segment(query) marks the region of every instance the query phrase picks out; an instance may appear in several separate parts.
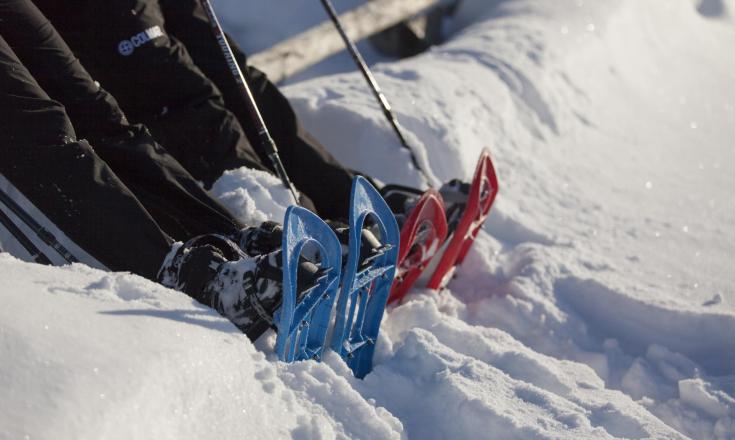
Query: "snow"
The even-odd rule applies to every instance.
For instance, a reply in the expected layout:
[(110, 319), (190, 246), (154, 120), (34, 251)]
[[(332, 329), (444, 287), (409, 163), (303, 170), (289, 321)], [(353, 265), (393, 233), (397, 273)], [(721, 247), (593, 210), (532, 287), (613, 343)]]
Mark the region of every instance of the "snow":
[[(0, 316), (0, 438), (376, 438), (462, 438), (549, 439), (580, 438), (735, 439), (735, 208), (732, 140), (735, 136), (735, 1), (538, 0), (466, 0), (449, 24), (451, 40), (416, 58), (373, 65), (377, 78), (409, 133), (409, 141), (438, 181), (469, 176), (482, 147), (490, 146), (502, 186), (494, 209), (467, 260), (446, 290), (436, 293), (419, 287), (403, 303), (387, 312), (376, 349), (375, 370), (363, 380), (354, 379), (345, 364), (332, 353), (324, 362), (277, 363), (272, 332), (253, 345), (229, 323), (182, 294), (129, 274), (104, 272), (81, 265), (47, 269), (0, 253), (0, 290), (5, 301)], [(330, 66), (318, 68), (285, 89), (305, 126), (343, 162), (390, 183), (422, 184), (358, 73), (316, 77)], [(316, 2), (308, 7), (296, 0), (266, 3), (219, 0), (218, 7), (236, 37), (258, 49), (322, 19)], [(290, 198), (276, 179), (254, 171), (236, 170), (223, 176), (212, 191), (242, 220), (280, 219)], [(282, 26), (266, 25), (281, 18)]]
[(288, 206), (294, 203), (293, 197), (288, 191), (284, 191), (279, 178), (263, 171), (242, 168), (234, 170), (227, 171), (215, 182), (210, 193), (221, 202), (238, 218), (248, 225), (256, 225), (266, 221), (282, 221)]

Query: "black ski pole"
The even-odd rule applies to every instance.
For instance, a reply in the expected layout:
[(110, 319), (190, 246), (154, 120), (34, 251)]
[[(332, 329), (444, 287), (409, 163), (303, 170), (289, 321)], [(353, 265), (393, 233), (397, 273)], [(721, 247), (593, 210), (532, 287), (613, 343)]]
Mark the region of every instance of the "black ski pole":
[(330, 0), (320, 0), (327, 14), (330, 18), (341, 37), (353, 60), (361, 72), (371, 88), (376, 99), (382, 107), (383, 112), (400, 141), (401, 145), (409, 151), (412, 163), (426, 181), (429, 186), (433, 186), (425, 170), (420, 166), (413, 150), (406, 140), (401, 126), (392, 110), (391, 106), (378, 84), (376, 80), (356, 46), (346, 32)]
[(218, 43), (230, 70), (243, 95), (248, 112), (253, 122), (257, 126), (259, 139), (261, 146), (268, 156), (272, 164), (277, 175), (281, 180), (285, 187), (290, 190), (297, 204), (299, 201), (296, 190), (288, 177), (278, 153), (277, 147), (267, 128), (250, 89), (242, 72), (236, 60), (213, 8), (212, 3), (208, 0), (199, 0), (208, 17), (212, 31)]
[(46, 244), (52, 248), (63, 258), (69, 263), (74, 263), (79, 260), (59, 242), (53, 234), (44, 228), (37, 222), (22, 208), (11, 198), (5, 192), (0, 189), (0, 201), (22, 221)]
[(51, 265), (51, 262), (47, 256), (41, 251), (34, 244), (12, 221), (4, 211), (0, 210), (0, 222), (18, 241), (38, 264)]

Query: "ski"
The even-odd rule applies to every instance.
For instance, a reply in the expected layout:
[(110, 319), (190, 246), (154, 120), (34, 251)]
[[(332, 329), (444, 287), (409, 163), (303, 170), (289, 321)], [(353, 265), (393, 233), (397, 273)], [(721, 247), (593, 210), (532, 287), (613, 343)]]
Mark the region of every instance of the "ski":
[(499, 189), (497, 177), (489, 151), (484, 149), (479, 158), (470, 188), (466, 205), (462, 214), (429, 281), (428, 288), (437, 289), (444, 287), (453, 275), (455, 268), (463, 262), (477, 235), (488, 216)]
[(391, 289), (388, 303), (400, 302), (427, 267), (433, 257), (445, 241), (448, 230), (443, 199), (439, 192), (432, 188), (423, 193), (403, 224), (400, 234), (400, 248), (395, 281)]
[(0, 202), (4, 205), (30, 229), (32, 230), (41, 241), (53, 249), (70, 264), (78, 262), (77, 258), (61, 244), (51, 232), (44, 228), (16, 202), (7, 194), (2, 190), (0, 190)]
[[(333, 350), (343, 357), (357, 378), (362, 378), (372, 370), (372, 359), (382, 318), (396, 271), (400, 240), (399, 229), (395, 217), (387, 204), (378, 191), (365, 179), (358, 176), (353, 181), (349, 219), (349, 251), (340, 296), (337, 302), (335, 323), (332, 335), (331, 346)], [(368, 218), (380, 232), (379, 236), (382, 246), (365, 259), (360, 261), (361, 232)]]
[[(281, 361), (288, 362), (311, 359), (318, 360), (322, 358), (333, 305), (338, 293), (340, 279), (342, 255), (341, 244), (332, 229), (317, 216), (306, 209), (296, 206), (292, 206), (287, 209), (283, 225), (282, 247), (283, 269), (283, 304), (275, 313), (274, 322), (278, 330), (275, 350)], [(315, 285), (306, 292), (300, 295), (297, 290), (297, 276), (300, 256), (306, 245), (316, 246), (321, 257), (320, 266), (320, 275)], [(299, 296), (303, 298), (298, 302)]]
[(12, 221), (8, 215), (4, 211), (0, 209), (0, 225), (4, 226), (9, 232), (21, 245), (30, 255), (33, 260), (39, 264), (48, 265), (52, 264), (50, 260)]

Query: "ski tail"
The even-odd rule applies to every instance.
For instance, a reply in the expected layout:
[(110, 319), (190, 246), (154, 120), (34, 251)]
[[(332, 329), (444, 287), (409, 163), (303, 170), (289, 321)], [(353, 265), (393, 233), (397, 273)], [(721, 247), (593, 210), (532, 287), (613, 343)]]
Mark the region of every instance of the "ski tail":
[(428, 189), (420, 198), (403, 224), (400, 235), (400, 248), (396, 278), (392, 287), (388, 302), (393, 303), (402, 299), (427, 267), (439, 248), (446, 240), (448, 229), (444, 205), (441, 194), (433, 189)]
[[(392, 283), (395, 275), (400, 243), (399, 229), (395, 217), (378, 191), (365, 179), (358, 176), (353, 181), (351, 197), (351, 209), (349, 217), (349, 253), (339, 299), (337, 303), (335, 323), (331, 341), (332, 349), (344, 358), (356, 377), (362, 378), (372, 370), (372, 358), (382, 318)], [(359, 261), (360, 249), (360, 233), (369, 217), (379, 230), (381, 245), (366, 261)]]
[(428, 284), (430, 289), (438, 289), (444, 286), (452, 276), (455, 267), (463, 262), (477, 235), (488, 216), (499, 189), (497, 177), (489, 151), (484, 148), (478, 161), (468, 196), (467, 204), (456, 228)]
[(16, 226), (5, 212), (0, 209), (0, 224), (7, 229), (10, 233), (21, 245), (28, 253), (34, 261), (40, 264), (48, 265), (52, 264), (49, 258)]
[[(320, 360), (322, 357), (333, 305), (338, 293), (341, 271), (342, 252), (340, 243), (332, 229), (317, 216), (306, 209), (296, 206), (290, 206), (285, 214), (282, 243), (283, 273), (283, 303), (274, 318), (278, 332), (275, 349), (280, 360), (287, 362), (310, 359)], [(300, 256), (306, 245), (318, 247), (320, 274), (315, 285), (306, 292), (297, 292), (297, 274)]]
[[(57, 239), (51, 232), (43, 227), (30, 215), (9, 195), (0, 188), (0, 203), (4, 205), (30, 229), (45, 244), (53, 249), (69, 264), (80, 261), (65, 247)], [(48, 257), (45, 255), (41, 258), (40, 262), (50, 261)], [(18, 238), (20, 242), (29, 241), (26, 236), (25, 240)], [(36, 250), (30, 249), (32, 255)], [(26, 247), (27, 243), (23, 245)]]

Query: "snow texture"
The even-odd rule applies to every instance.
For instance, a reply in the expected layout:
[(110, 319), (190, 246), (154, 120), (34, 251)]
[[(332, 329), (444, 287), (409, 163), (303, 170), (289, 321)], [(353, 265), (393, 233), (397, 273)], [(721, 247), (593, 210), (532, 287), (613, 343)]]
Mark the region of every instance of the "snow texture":
[(294, 203), (293, 196), (285, 188), (278, 177), (263, 171), (242, 168), (234, 170), (227, 171), (216, 181), (211, 190), (212, 195), (217, 198), (239, 219), (248, 225), (256, 225), (269, 220), (281, 222), (284, 217), (287, 207)]
[[(437, 293), (417, 287), (402, 304), (387, 311), (376, 350), (375, 370), (359, 381), (337, 356), (289, 365), (275, 361), (273, 332), (253, 344), (224, 319), (184, 295), (127, 273), (105, 273), (79, 264), (60, 268), (41, 267), (0, 253), (0, 391), (0, 438), (128, 439), (275, 438), (424, 438), (566, 439), (571, 438), (735, 439), (735, 200), (735, 150), (731, 147), (735, 132), (735, 3), (731, 0), (604, 0), (465, 0), (448, 25), (450, 41), (416, 58), (374, 64), (375, 73), (407, 131), (410, 143), (438, 181), (469, 176), (482, 146), (491, 147), (502, 188), (487, 225), (449, 288)], [(294, 82), (285, 90), (307, 128), (343, 162), (389, 183), (421, 184), (358, 72)], [(316, 3), (285, 0), (270, 3), (218, 0), (224, 21), (241, 41), (265, 45), (322, 19)], [(237, 169), (220, 178), (212, 192), (248, 223), (281, 218), (290, 196), (273, 176)], [(282, 18), (282, 27), (254, 21), (258, 16)]]

